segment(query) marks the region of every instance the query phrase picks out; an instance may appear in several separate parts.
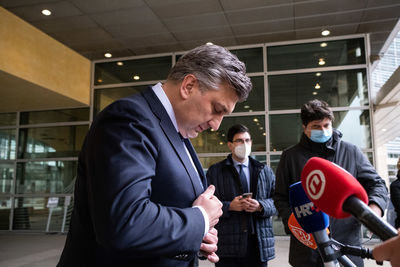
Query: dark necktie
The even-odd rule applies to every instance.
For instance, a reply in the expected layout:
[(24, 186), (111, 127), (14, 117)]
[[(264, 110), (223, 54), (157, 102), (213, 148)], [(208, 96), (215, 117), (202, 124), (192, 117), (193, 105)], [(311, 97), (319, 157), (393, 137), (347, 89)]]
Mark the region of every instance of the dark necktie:
[(244, 194), (245, 192), (249, 192), (249, 187), (247, 181), (246, 176), (243, 170), (243, 166), (244, 166), (243, 164), (239, 164), (239, 174), (240, 180), (243, 190)]

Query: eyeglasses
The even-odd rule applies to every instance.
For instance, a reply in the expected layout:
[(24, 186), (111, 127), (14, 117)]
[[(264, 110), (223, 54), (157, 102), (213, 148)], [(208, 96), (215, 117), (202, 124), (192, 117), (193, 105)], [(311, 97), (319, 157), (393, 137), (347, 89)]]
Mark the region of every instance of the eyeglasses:
[(233, 143), (240, 144), (242, 144), (247, 143), (247, 144), (251, 143), (252, 140), (248, 138), (246, 139), (237, 139), (233, 140)]

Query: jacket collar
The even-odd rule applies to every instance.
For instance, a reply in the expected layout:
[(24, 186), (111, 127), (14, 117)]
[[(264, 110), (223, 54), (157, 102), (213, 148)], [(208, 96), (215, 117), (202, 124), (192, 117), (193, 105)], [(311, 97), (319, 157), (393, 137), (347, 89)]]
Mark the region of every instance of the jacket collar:
[[(149, 88), (142, 92), (143, 97), (145, 98), (148, 103), (150, 108), (154, 114), (160, 121), (160, 126), (174, 149), (185, 168), (187, 172), (190, 177), (196, 196), (200, 195), (203, 191), (198, 181), (197, 173), (194, 169), (192, 164), (188, 156), (184, 147), (184, 144), (179, 135), (175, 127), (172, 122), (170, 117), (155, 93), (150, 86)], [(205, 178), (204, 174), (201, 169), (198, 174), (201, 178), (204, 184)], [(198, 164), (201, 166), (200, 160), (196, 157), (191, 159), (194, 161), (198, 161)]]

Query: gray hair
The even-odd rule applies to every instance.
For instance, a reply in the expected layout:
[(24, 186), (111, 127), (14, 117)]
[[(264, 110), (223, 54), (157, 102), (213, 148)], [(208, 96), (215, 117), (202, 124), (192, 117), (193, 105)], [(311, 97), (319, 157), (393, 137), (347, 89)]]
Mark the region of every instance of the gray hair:
[(200, 90), (205, 91), (211, 89), (217, 90), (220, 85), (225, 82), (234, 89), (239, 99), (239, 102), (243, 102), (247, 99), (248, 95), (252, 88), (252, 84), (250, 78), (246, 74), (246, 69), (245, 64), (238, 59), (236, 55), (233, 54), (223, 47), (216, 45), (202, 45), (189, 51), (180, 58), (172, 68), (169, 73), (167, 80), (178, 81), (182, 81), (187, 74), (193, 74), (198, 79)]

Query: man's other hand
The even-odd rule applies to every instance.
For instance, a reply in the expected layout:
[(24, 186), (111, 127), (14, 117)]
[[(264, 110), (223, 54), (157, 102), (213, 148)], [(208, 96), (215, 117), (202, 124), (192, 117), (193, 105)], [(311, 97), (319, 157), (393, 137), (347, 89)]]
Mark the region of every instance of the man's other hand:
[(193, 206), (201, 206), (206, 212), (208, 216), (210, 229), (214, 227), (218, 222), (219, 218), (222, 214), (222, 204), (217, 197), (214, 196), (215, 189), (214, 185), (210, 185), (193, 203)]

